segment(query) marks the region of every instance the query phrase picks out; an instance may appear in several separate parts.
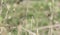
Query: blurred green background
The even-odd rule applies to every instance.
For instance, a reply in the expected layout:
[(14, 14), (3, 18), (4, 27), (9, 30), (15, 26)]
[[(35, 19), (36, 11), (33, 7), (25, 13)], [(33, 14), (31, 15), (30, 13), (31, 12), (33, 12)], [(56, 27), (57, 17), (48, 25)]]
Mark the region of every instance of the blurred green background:
[[(33, 29), (38, 28), (44, 26), (48, 26), (50, 23), (49, 16), (47, 15), (53, 13), (55, 15), (53, 16), (54, 18), (52, 19), (60, 22), (60, 5), (59, 7), (60, 3), (59, 5), (60, 1), (60, 0), (54, 0), (54, 2), (51, 0), (32, 0), (28, 1), (26, 0), (22, 0), (24, 1), (19, 3), (21, 4), (17, 4), (15, 3), (19, 1), (17, 0), (3, 0), (2, 5), (2, 12), (0, 16), (0, 23), (1, 21), (0, 25), (6, 26), (4, 25), (8, 24), (7, 28), (9, 25), (10, 27), (15, 26), (16, 28), (19, 24), (26, 29), (30, 30), (36, 33), (36, 30)], [(45, 35), (48, 35), (48, 29), (43, 30), (39, 30), (39, 34), (42, 35), (44, 34), (42, 32), (44, 31), (45, 33)], [(12, 29), (14, 30), (11, 29), (12, 35), (17, 35), (17, 28)], [(31, 35), (26, 31), (23, 30), (19, 33), (21, 33), (21, 35)], [(51, 10), (50, 8), (51, 6)], [(26, 1), (28, 2), (25, 2)], [(23, 4), (23, 2), (24, 2), (24, 3)], [(16, 4), (16, 5), (15, 6), (15, 4)], [(54, 22), (54, 24), (55, 24), (55, 23)]]

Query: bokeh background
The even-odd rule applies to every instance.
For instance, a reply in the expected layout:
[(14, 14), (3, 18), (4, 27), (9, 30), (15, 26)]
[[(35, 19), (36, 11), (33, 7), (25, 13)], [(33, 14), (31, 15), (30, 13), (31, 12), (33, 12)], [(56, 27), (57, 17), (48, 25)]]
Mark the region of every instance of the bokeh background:
[(0, 35), (60, 35), (60, 0), (0, 0)]

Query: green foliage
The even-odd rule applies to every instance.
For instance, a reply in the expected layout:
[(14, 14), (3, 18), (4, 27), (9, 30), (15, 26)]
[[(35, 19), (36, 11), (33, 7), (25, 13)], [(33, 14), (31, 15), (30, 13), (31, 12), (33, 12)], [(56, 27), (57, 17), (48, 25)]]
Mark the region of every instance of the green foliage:
[(17, 29), (15, 29), (17, 28), (13, 29), (12, 33), (14, 34), (12, 35), (17, 35)]
[[(19, 25), (19, 21), (23, 27), (25, 27), (26, 29), (32, 30), (33, 32), (36, 32), (36, 30), (33, 30), (35, 28), (37, 27), (38, 24), (38, 27), (45, 26), (49, 25), (49, 23), (50, 21), (48, 20), (49, 18), (45, 15), (45, 11), (47, 11), (50, 12), (50, 7), (52, 7), (53, 8), (53, 6), (56, 6), (56, 4), (55, 3), (52, 3), (52, 1), (51, 0), (48, 0), (46, 3), (45, 0), (32, 0), (33, 2), (30, 2), (31, 4), (30, 6), (33, 6), (31, 8), (29, 7), (27, 12), (27, 8), (23, 6), (23, 4), (19, 4), (19, 5), (17, 5), (17, 7), (15, 8), (15, 11), (14, 11), (14, 5), (13, 4), (16, 2), (16, 0), (3, 0), (4, 1), (4, 3), (6, 3), (7, 4), (8, 3), (11, 6), (9, 10), (7, 9), (7, 6), (5, 4), (3, 4), (3, 6), (2, 6), (2, 13), (0, 17), (0, 22), (3, 21), (3, 20), (6, 17), (6, 14), (8, 10), (7, 19), (5, 20), (7, 24), (11, 25), (11, 26), (16, 26), (17, 27)], [(58, 15), (57, 15), (57, 18), (54, 17), (54, 20), (57, 19), (58, 21), (60, 21), (60, 9), (58, 8), (57, 12), (56, 12)], [(23, 30), (22, 30), (21, 35), (25, 35), (25, 33), (27, 33), (27, 35), (29, 35), (29, 33)], [(13, 35), (17, 35), (17, 29), (15, 29), (12, 31), (13, 32)], [(25, 23), (26, 21), (24, 22), (25, 19), (27, 19), (27, 23)], [(39, 31), (39, 34), (43, 30)], [(47, 35), (48, 31), (45, 32), (46, 34)], [(23, 25), (23, 22), (24, 22), (24, 25)], [(27, 5), (25, 4), (25, 6)], [(46, 13), (47, 15), (48, 13)], [(33, 26), (31, 27), (31, 25)], [(31, 28), (33, 28), (31, 29)], [(56, 1), (56, 0), (55, 0)], [(29, 4), (29, 3), (28, 3)], [(29, 5), (28, 5), (29, 6)], [(55, 8), (55, 7), (54, 7)], [(55, 12), (55, 11), (54, 11)]]

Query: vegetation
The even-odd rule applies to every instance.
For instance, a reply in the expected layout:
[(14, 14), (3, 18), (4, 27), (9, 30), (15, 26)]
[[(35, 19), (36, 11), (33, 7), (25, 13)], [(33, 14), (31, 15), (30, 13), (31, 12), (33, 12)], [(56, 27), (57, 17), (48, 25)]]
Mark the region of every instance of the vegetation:
[[(59, 35), (60, 33), (59, 34), (60, 30), (60, 3), (59, 5), (60, 1), (60, 0), (28, 0), (30, 1), (24, 0), (18, 4), (16, 4), (18, 0), (1, 0), (1, 1), (0, 5), (1, 3), (0, 8), (0, 27), (4, 27), (6, 30), (5, 34), (6, 32), (7, 34), (6, 35)], [(4, 32), (2, 33), (5, 35), (4, 33)]]

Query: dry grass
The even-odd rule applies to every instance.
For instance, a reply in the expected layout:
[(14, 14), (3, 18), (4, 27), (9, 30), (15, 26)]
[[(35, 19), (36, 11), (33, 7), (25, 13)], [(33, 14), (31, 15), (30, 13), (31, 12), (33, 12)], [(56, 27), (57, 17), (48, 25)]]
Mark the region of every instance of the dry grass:
[[(19, 25), (17, 25), (11, 29), (11, 31), (14, 29), (17, 28), (17, 35), (22, 35), (22, 33), (23, 33), (23, 35), (60, 35), (60, 22), (58, 22), (54, 20), (55, 13), (59, 10), (56, 10), (56, 8), (55, 7), (57, 7), (57, 9), (58, 9), (59, 6), (59, 3), (57, 5), (54, 0), (52, 0), (52, 2), (51, 3), (49, 3), (49, 8), (50, 10), (49, 11), (52, 14), (50, 16), (46, 17), (49, 21), (48, 25), (45, 26), (42, 25), (42, 26), (39, 26), (38, 21), (40, 22), (39, 19), (42, 19), (39, 17), (38, 18), (35, 18), (35, 19), (32, 17), (32, 20), (30, 19), (31, 22), (30, 22), (30, 25), (28, 21), (27, 17), (23, 19), (22, 20), (20, 19), (19, 20), (21, 20), (21, 22), (19, 21), (20, 22)], [(16, 15), (16, 8), (23, 7), (23, 10), (25, 8), (24, 13), (23, 14), (25, 14), (26, 17), (28, 14), (27, 14), (29, 12), (29, 8), (32, 8), (34, 11), (36, 11), (36, 13), (38, 13), (38, 10), (35, 9), (35, 8), (32, 6), (33, 4), (32, 3), (37, 3), (37, 2), (40, 3), (39, 1), (24, 1), (17, 5), (17, 4), (14, 3), (12, 6), (15, 7), (13, 9), (15, 13), (14, 14)], [(11, 8), (11, 5), (10, 4), (6, 4), (7, 7), (7, 11), (6, 11), (5, 17), (3, 19), (5, 19), (3, 20), (3, 25), (5, 24), (5, 26), (1, 26), (0, 29), (1, 30), (0, 33), (1, 35), (5, 35), (6, 34), (7, 35), (8, 34), (8, 35), (13, 35), (13, 33), (8, 31), (8, 32), (6, 27), (8, 27), (8, 26), (7, 26), (8, 24), (7, 25), (5, 24), (7, 20), (7, 19), (11, 19), (12, 17), (9, 17), (9, 15), (8, 15), (10, 11), (9, 10)], [(0, 17), (3, 11), (2, 11), (2, 7), (1, 6), (2, 5), (2, 2), (0, 6)], [(3, 28), (1, 28), (1, 27), (4, 27), (4, 29), (6, 28), (6, 30), (4, 30), (2, 31)], [(12, 26), (9, 27), (9, 31)], [(34, 23), (36, 23), (36, 25), (34, 26)], [(47, 0), (45, 1), (47, 3), (48, 1)], [(42, 12), (39, 10), (39, 13)], [(56, 4), (56, 6), (54, 6), (54, 4)], [(46, 33), (46, 29), (48, 32)], [(19, 16), (19, 14), (17, 16)], [(0, 23), (2, 23), (1, 21)], [(26, 26), (28, 26), (27, 28)], [(41, 32), (39, 30), (41, 30)], [(25, 32), (25, 34), (23, 32)], [(20, 10), (19, 13), (20, 13)], [(34, 14), (35, 12), (33, 14), (36, 15)], [(10, 34), (7, 33), (10, 33)], [(16, 17), (14, 16), (14, 17)], [(33, 28), (33, 27), (35, 27)], [(42, 34), (41, 33), (42, 32)], [(2, 0), (3, 1), (3, 0)], [(53, 4), (53, 5), (52, 4)], [(40, 8), (39, 8), (40, 9)], [(18, 11), (17, 11), (18, 12)], [(19, 17), (18, 17), (19, 18)], [(48, 30), (47, 30), (48, 29)], [(27, 32), (28, 32), (28, 33)]]

